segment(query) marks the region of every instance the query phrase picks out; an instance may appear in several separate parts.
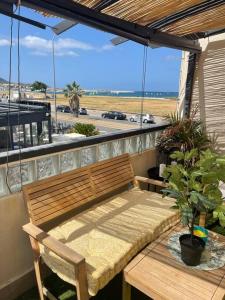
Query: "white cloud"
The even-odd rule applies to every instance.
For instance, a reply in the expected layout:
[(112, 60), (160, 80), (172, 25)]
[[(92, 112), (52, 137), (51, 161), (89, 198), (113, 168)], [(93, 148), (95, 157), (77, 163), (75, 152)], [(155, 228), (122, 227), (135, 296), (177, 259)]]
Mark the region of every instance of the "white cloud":
[(6, 39), (0, 39), (0, 47), (3, 46), (9, 46), (10, 45), (10, 41)]
[(95, 48), (91, 45), (87, 43), (82, 42), (74, 39), (64, 38), (59, 38), (55, 43), (55, 48), (58, 49), (72, 49), (89, 50), (94, 50)]
[(105, 51), (110, 50), (115, 47), (114, 46), (113, 44), (106, 44), (104, 45), (98, 50), (103, 51)]
[[(114, 46), (110, 44), (106, 44), (102, 46), (97, 47), (92, 45), (88, 43), (82, 42), (81, 41), (69, 38), (57, 38), (54, 43), (55, 49), (55, 56), (79, 56), (78, 51), (94, 51), (99, 52), (111, 50)], [(30, 50), (30, 55), (42, 56), (46, 56), (52, 54), (52, 39), (47, 39), (32, 35), (28, 35), (20, 39), (20, 43), (21, 47), (24, 47)], [(0, 46), (8, 46), (10, 43), (10, 41), (6, 39), (0, 39)], [(13, 45), (17, 42), (14, 38)]]
[(71, 50), (67, 51), (60, 51), (56, 52), (56, 56), (79, 56), (77, 53)]
[(25, 47), (31, 49), (37, 49), (37, 51), (41, 50), (42, 51), (47, 51), (51, 49), (51, 45), (50, 41), (39, 37), (33, 36), (27, 36), (21, 39), (20, 40), (20, 44)]
[(179, 61), (182, 59), (178, 56), (174, 55), (168, 55), (164, 57), (164, 60), (167, 61)]
[[(59, 38), (55, 40), (55, 55), (58, 56), (78, 56), (78, 54), (74, 50), (79, 51), (77, 50), (84, 51), (104, 51), (109, 50), (112, 48), (110, 44), (107, 44), (100, 47), (96, 47), (88, 43), (82, 42), (74, 39), (68, 38)], [(52, 50), (52, 41), (51, 39), (47, 39), (41, 38), (37, 36), (28, 35), (21, 39), (20, 43), (22, 46), (32, 50), (34, 50), (30, 53), (34, 55), (45, 56), (51, 54)]]
[(48, 53), (39, 51), (31, 51), (30, 53), (31, 55), (40, 56), (48, 56)]
[[(71, 51), (57, 51), (55, 54), (55, 55), (60, 57), (65, 56), (79, 56), (76, 52), (69, 50)], [(29, 53), (36, 56), (47, 56), (50, 54), (47, 52), (37, 51), (33, 51)]]

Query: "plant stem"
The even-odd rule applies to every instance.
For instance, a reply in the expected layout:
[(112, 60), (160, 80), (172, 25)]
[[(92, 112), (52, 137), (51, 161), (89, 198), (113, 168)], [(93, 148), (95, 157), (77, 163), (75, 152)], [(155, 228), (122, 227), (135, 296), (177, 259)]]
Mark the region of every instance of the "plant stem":
[(193, 236), (194, 226), (195, 218), (197, 214), (197, 211), (194, 207), (193, 210), (193, 217), (191, 223), (191, 240), (193, 245), (193, 238), (194, 234)]

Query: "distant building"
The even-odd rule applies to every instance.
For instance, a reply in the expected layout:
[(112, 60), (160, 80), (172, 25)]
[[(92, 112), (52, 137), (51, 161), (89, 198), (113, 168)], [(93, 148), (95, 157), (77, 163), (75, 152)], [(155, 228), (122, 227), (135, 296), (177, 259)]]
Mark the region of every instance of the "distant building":
[[(12, 91), (12, 100), (19, 100), (19, 91), (18, 90), (16, 91)], [(25, 92), (20, 92), (20, 99), (26, 99), (27, 97)]]
[(18, 102), (4, 103), (0, 103), (0, 153), (9, 150), (14, 150), (24, 148), (31, 147), (44, 144), (52, 143), (51, 116), (51, 105), (48, 103), (44, 103), (32, 101), (23, 101)]

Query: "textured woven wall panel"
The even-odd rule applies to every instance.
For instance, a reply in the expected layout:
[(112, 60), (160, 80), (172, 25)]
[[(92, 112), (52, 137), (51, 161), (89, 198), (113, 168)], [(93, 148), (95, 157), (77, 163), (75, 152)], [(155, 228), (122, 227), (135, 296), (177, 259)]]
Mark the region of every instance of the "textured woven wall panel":
[(197, 104), (199, 104), (199, 111), (202, 119), (205, 123), (208, 131), (212, 133), (216, 133), (218, 136), (218, 144), (225, 153), (225, 44), (224, 35), (220, 35), (224, 40), (211, 42), (206, 49), (202, 54), (198, 62), (197, 68), (195, 76), (194, 88), (192, 98), (192, 107)]

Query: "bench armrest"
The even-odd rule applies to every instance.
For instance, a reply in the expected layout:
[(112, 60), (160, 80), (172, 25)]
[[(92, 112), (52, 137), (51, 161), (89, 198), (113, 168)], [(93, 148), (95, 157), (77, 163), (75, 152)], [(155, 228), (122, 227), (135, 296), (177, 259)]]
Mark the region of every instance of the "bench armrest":
[(167, 184), (158, 180), (156, 180), (144, 177), (139, 176), (135, 176), (135, 181), (137, 182), (141, 182), (150, 184), (162, 187), (164, 188), (167, 187)]
[(45, 246), (53, 252), (68, 262), (74, 265), (78, 265), (85, 262), (85, 258), (59, 241), (49, 235), (38, 227), (31, 223), (29, 223), (23, 226), (23, 230), (31, 237), (36, 240), (40, 243)]

